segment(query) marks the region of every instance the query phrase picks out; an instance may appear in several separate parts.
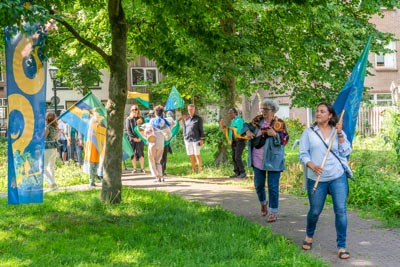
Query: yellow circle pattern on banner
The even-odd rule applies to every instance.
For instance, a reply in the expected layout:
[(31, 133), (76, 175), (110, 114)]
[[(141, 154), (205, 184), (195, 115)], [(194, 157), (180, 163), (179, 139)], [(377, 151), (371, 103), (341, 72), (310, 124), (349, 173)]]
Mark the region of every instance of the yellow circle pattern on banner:
[[(32, 95), (36, 93), (41, 90), (44, 83), (45, 77), (44, 68), (42, 63), (39, 58), (38, 53), (39, 46), (32, 51), (32, 40), (30, 37), (28, 40), (24, 34), (16, 47), (14, 52), (13, 65), (13, 70), (15, 81), (17, 85), (24, 93)], [(25, 74), (23, 66), (24, 59), (31, 55), (32, 55), (37, 67), (37, 71), (33, 78), (28, 78)]]
[(17, 94), (13, 94), (8, 96), (9, 115), (13, 110), (19, 110), (24, 116), (25, 121), (20, 123), (24, 123), (24, 126), (22, 132), (10, 133), (10, 137), (13, 141), (12, 144), (13, 152), (19, 150), (22, 155), (26, 148), (32, 140), (34, 132), (34, 127), (35, 121), (33, 109), (29, 100), (22, 95)]

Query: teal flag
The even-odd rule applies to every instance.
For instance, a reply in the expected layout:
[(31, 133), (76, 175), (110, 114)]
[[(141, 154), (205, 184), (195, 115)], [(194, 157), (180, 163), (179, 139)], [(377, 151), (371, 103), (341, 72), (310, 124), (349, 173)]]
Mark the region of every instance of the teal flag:
[(345, 111), (343, 118), (343, 128), (350, 143), (352, 143), (354, 137), (358, 116), (360, 104), (364, 87), (364, 80), (366, 72), (368, 61), (368, 57), (371, 40), (371, 37), (369, 37), (368, 41), (362, 53), (351, 74), (338, 96), (334, 104), (334, 109), (339, 117), (341, 113), (344, 109)]
[(184, 108), (184, 101), (180, 94), (176, 88), (177, 87), (173, 86), (166, 104), (165, 110), (174, 110), (180, 108)]

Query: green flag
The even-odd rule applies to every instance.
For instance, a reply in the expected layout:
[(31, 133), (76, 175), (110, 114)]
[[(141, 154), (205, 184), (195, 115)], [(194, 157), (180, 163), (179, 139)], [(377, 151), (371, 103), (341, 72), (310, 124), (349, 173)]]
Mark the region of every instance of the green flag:
[(173, 110), (184, 107), (184, 101), (180, 94), (176, 88), (177, 87), (173, 86), (166, 104), (165, 110)]

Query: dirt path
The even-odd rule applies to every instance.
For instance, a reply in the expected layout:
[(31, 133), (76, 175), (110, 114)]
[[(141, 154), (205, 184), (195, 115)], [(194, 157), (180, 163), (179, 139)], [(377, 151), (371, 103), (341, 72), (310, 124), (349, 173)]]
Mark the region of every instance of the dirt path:
[[(266, 218), (260, 216), (260, 209), (255, 192), (251, 190), (241, 188), (230, 180), (223, 179), (218, 182), (211, 182), (207, 180), (189, 179), (173, 177), (167, 178), (165, 183), (153, 183), (153, 179), (146, 176), (123, 174), (123, 184), (137, 188), (151, 190), (160, 190), (180, 195), (186, 199), (199, 201), (209, 205), (221, 205), (226, 209), (272, 229), (274, 233), (283, 235), (296, 244), (300, 246), (305, 235), (305, 224), (308, 207), (308, 202), (306, 198), (299, 198), (287, 195), (280, 195), (280, 209), (278, 221), (271, 224), (266, 222)], [(351, 253), (351, 259), (346, 261), (338, 259), (336, 252), (333, 208), (329, 205), (322, 214), (318, 224), (312, 251), (303, 253), (311, 253), (326, 260), (333, 266), (368, 266), (393, 267), (400, 266), (400, 229), (391, 229), (381, 228), (378, 221), (360, 218), (355, 212), (348, 211), (348, 235), (347, 239), (348, 249)]]

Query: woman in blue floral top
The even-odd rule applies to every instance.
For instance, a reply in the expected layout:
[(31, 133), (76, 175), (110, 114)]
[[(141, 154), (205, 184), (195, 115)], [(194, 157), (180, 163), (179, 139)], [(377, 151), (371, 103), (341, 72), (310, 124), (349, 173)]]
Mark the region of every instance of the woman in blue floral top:
[(57, 117), (54, 112), (47, 112), (46, 117), (45, 140), (44, 163), (44, 178), (48, 184), (51, 189), (57, 189), (57, 186), (55, 182), (55, 164), (57, 155), (58, 139), (58, 128)]

